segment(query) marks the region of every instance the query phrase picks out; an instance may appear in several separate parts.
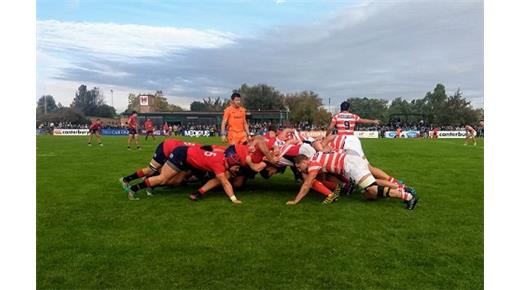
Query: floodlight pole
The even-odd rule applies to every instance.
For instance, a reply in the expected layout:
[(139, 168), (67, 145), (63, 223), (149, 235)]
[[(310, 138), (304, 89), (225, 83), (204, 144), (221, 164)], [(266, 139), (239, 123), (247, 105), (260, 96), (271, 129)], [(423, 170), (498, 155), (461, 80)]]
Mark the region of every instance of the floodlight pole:
[(113, 108), (113, 90), (112, 89), (110, 90), (111, 94), (111, 105)]

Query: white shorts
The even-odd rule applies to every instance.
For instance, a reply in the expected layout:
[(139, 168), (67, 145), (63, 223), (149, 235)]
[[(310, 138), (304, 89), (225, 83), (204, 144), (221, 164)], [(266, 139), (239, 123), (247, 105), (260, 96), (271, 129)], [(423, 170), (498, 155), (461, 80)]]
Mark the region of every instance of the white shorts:
[(476, 137), (476, 133), (468, 133), (467, 132), (466, 137), (471, 138), (472, 137)]
[(343, 149), (347, 150), (351, 150), (357, 153), (359, 156), (364, 157), (365, 157), (365, 155), (362, 148), (361, 143), (358, 137), (353, 135), (348, 135), (345, 140), (345, 142), (343, 148)]
[(316, 151), (312, 146), (312, 145), (306, 143), (302, 143), (299, 149), (299, 154), (302, 154), (310, 158), (316, 153)]
[(354, 155), (348, 155), (345, 159), (344, 170), (345, 168), (345, 177), (354, 179), (356, 184), (359, 184), (360, 180), (365, 176), (369, 175), (368, 179), (370, 183), (375, 182), (375, 178), (372, 175), (368, 167), (368, 162), (364, 159), (358, 156)]

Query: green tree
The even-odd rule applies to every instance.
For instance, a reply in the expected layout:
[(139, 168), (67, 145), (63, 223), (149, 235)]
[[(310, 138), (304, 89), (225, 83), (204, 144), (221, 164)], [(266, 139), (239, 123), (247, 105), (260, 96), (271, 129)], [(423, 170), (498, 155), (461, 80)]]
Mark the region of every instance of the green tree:
[(206, 111), (208, 110), (206, 106), (203, 102), (195, 101), (190, 104), (190, 111)]
[(370, 99), (366, 97), (361, 98), (349, 98), (347, 101), (351, 103), (351, 112), (357, 114), (362, 118), (371, 119), (386, 120), (388, 116), (388, 101), (383, 99)]
[(100, 117), (112, 118), (116, 116), (116, 112), (115, 108), (106, 104), (100, 105), (102, 106), (97, 107), (95, 116)]
[(455, 125), (453, 126), (468, 124), (474, 124), (478, 122), (480, 115), (478, 111), (473, 109), (470, 102), (463, 98), (460, 89), (458, 89), (453, 96), (449, 96), (438, 116), (438, 120), (439, 124), (444, 125)]
[(440, 113), (441, 115), (448, 97), (445, 90), (445, 86), (442, 84), (437, 84), (433, 91), (434, 92), (427, 92), (424, 98), (425, 103), (424, 104), (425, 113), (427, 116), (427, 121), (431, 124), (435, 123), (436, 124), (440, 123)]
[(324, 116), (326, 111), (322, 108), (322, 100), (319, 95), (311, 91), (304, 91), (299, 93), (289, 94), (284, 97), (285, 104), (289, 109), (289, 120), (293, 123), (300, 123), (313, 124), (318, 125), (323, 123), (323, 119), (328, 119), (325, 123), (330, 122), (330, 117), (325, 118)]
[(45, 95), (41, 97), (40, 97), (37, 102), (37, 107), (36, 109), (37, 115), (40, 114), (51, 113), (57, 110), (58, 108), (52, 95)]
[(239, 89), (233, 91), (239, 92), (242, 98), (242, 102), (244, 106), (249, 110), (281, 110), (285, 109), (283, 99), (283, 95), (273, 87), (266, 84), (258, 84), (250, 87), (246, 84), (242, 84), (242, 85)]

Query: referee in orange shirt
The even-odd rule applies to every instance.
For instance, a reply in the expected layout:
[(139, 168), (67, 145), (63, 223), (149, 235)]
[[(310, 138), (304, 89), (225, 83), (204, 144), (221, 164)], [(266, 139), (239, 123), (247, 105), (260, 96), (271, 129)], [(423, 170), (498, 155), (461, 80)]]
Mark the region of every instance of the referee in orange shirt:
[(241, 97), (239, 93), (233, 93), (231, 96), (231, 102), (229, 106), (225, 109), (221, 126), (221, 136), (222, 142), (226, 142), (226, 124), (227, 126), (227, 141), (229, 145), (240, 144), (245, 142), (248, 140), (249, 132), (248, 124), (246, 120), (246, 109), (240, 106), (241, 102)]

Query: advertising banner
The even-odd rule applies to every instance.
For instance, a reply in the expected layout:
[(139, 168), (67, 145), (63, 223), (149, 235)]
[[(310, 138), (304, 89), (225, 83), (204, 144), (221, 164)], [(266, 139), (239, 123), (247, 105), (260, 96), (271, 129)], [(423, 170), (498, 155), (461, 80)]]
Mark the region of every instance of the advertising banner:
[(377, 131), (354, 131), (354, 135), (358, 137), (359, 138), (379, 138), (379, 132)]
[(209, 137), (210, 135), (210, 131), (208, 130), (185, 130), (183, 133), (184, 136), (195, 137)]
[[(438, 138), (465, 138), (466, 136), (466, 131), (438, 131)], [(433, 136), (433, 131), (430, 131), (428, 135)]]
[[(418, 131), (402, 131), (400, 134), (400, 138), (417, 138), (420, 136), (420, 132)], [(384, 138), (396, 138), (397, 132), (395, 131), (386, 131), (384, 135)]]
[[(377, 131), (354, 131), (354, 135), (358, 137), (359, 138), (378, 138), (379, 136), (379, 132)], [(306, 136), (316, 138), (324, 138), (326, 134), (326, 131), (302, 131), (300, 132)]]
[(89, 133), (89, 129), (54, 129), (53, 131), (53, 135), (58, 136), (75, 136), (88, 135)]
[(128, 135), (128, 130), (126, 129), (118, 129), (106, 128), (102, 128), (101, 130), (101, 134), (104, 135)]

